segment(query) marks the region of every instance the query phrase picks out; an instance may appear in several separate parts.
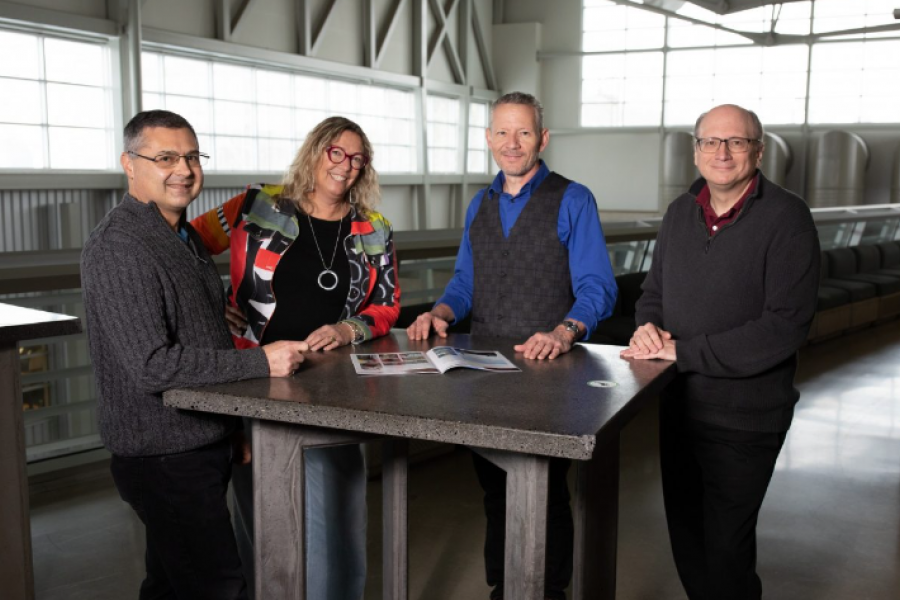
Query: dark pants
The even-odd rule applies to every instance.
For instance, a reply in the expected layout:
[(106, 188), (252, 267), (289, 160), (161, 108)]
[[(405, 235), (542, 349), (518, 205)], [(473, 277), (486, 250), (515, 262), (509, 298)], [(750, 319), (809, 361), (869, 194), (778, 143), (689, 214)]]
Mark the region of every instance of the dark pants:
[(664, 398), (660, 413), (660, 444), (663, 490), (668, 528), (674, 559), (682, 583), (690, 600), (760, 600), (762, 593), (761, 581), (756, 572), (756, 529), (759, 513), (786, 433), (751, 432), (727, 429), (684, 417), (677, 401), (667, 402)]
[[(565, 600), (565, 590), (571, 580), (572, 572), (574, 529), (567, 478), (567, 474), (571, 461), (567, 459), (551, 458), (549, 463), (548, 486), (547, 543), (546, 549), (545, 597), (555, 600)], [(473, 461), (478, 478), (485, 493), (484, 500), (487, 523), (484, 553), (487, 583), (494, 588), (491, 594), (491, 599), (502, 598), (504, 577), (506, 506), (506, 471), (473, 452)]]
[(113, 456), (111, 466), (112, 475), (120, 495), (135, 511), (145, 526), (147, 546), (145, 556), (147, 574), (140, 590), (140, 599), (218, 600), (247, 599), (247, 593), (226, 501), (226, 492), (231, 473), (231, 448), (228, 442), (221, 442), (197, 450), (164, 456), (130, 458)]

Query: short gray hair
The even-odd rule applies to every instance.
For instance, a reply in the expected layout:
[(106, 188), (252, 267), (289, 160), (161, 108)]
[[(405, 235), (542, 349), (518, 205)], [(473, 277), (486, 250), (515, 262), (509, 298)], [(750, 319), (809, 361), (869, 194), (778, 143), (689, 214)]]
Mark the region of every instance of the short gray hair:
[(510, 92), (495, 100), (491, 105), (489, 126), (492, 127), (494, 110), (499, 106), (509, 104), (513, 104), (529, 106), (534, 110), (537, 129), (536, 134), (540, 135), (543, 130), (543, 108), (540, 102), (533, 95), (522, 92)]
[(164, 110), (152, 110), (141, 112), (134, 116), (124, 128), (124, 149), (128, 152), (137, 152), (143, 144), (143, 133), (145, 129), (159, 127), (169, 129), (188, 129), (196, 140), (197, 136), (193, 128), (187, 120), (178, 114)]
[[(756, 140), (762, 141), (765, 133), (764, 128), (757, 114), (753, 111), (737, 105), (730, 104), (720, 105), (723, 106), (730, 106), (738, 109), (744, 112), (751, 121), (752, 137)], [(699, 116), (695, 124), (693, 134), (695, 138), (698, 138), (699, 129), (704, 118), (708, 115), (710, 111), (706, 111)], [(713, 108), (719, 108), (718, 106)]]

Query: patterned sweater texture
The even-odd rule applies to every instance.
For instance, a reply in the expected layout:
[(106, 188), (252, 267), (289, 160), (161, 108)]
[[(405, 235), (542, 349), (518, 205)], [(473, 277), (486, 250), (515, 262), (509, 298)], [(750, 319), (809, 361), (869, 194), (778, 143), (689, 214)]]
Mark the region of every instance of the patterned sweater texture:
[(224, 318), (225, 292), (216, 268), (191, 225), (182, 221), (189, 235), (187, 244), (168, 226), (154, 203), (145, 204), (126, 194), (121, 203), (111, 210), (91, 234), (82, 254), (81, 270), (88, 336), (98, 395), (98, 411), (101, 439), (112, 453), (122, 456), (154, 456), (190, 451), (224, 439), (239, 426), (237, 418), (164, 407), (161, 394), (168, 389), (199, 386), (269, 376), (268, 362), (263, 349), (235, 350)]

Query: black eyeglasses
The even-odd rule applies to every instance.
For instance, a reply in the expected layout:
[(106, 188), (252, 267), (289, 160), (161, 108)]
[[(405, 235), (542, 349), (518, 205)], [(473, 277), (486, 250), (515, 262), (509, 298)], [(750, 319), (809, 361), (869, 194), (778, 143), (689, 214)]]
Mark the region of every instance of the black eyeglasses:
[(349, 157), (351, 168), (355, 170), (359, 170), (366, 166), (369, 160), (369, 157), (363, 153), (350, 154), (340, 147), (332, 145), (326, 148), (326, 154), (331, 162), (335, 164), (340, 164)]
[(761, 141), (756, 139), (737, 137), (725, 138), (707, 137), (705, 138), (695, 138), (696, 146), (700, 152), (707, 153), (714, 153), (718, 151), (722, 143), (725, 143), (729, 151), (735, 153), (744, 153), (749, 151), (751, 143)]
[(155, 163), (158, 167), (168, 169), (175, 168), (181, 159), (184, 158), (187, 165), (192, 168), (206, 165), (210, 157), (206, 154), (202, 153), (191, 153), (183, 155), (179, 155), (175, 153), (163, 153), (153, 157), (145, 156), (132, 151), (126, 151), (130, 155), (135, 156)]

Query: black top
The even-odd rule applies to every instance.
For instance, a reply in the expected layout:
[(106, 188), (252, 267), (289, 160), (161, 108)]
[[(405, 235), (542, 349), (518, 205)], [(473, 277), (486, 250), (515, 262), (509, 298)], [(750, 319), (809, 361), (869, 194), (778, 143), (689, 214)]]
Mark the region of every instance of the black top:
[[(340, 318), (349, 293), (350, 266), (343, 243), (336, 242), (339, 233), (342, 241), (350, 235), (351, 224), (349, 214), (339, 221), (327, 221), (298, 214), (300, 231), (297, 238), (279, 261), (274, 274), (272, 284), (277, 303), (275, 311), (264, 332), (262, 342), (266, 344), (281, 340), (304, 340), (311, 333), (323, 325), (336, 323)], [(326, 268), (323, 264), (327, 265), (337, 274), (337, 285), (329, 291), (320, 286), (330, 287), (335, 284), (334, 275), (327, 273), (320, 276)]]

